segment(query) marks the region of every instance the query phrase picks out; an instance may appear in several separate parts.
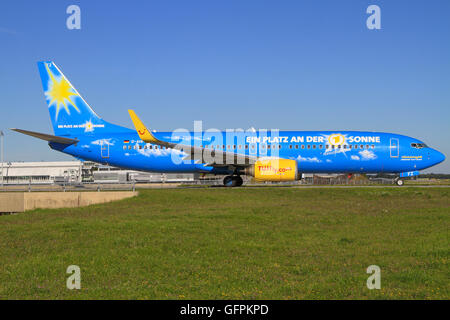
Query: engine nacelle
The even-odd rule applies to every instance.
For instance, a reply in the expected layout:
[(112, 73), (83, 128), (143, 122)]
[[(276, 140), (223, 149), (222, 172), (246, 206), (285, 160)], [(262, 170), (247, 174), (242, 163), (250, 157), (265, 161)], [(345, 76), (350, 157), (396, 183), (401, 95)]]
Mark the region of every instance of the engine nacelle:
[(285, 159), (268, 159), (266, 160), (259, 160), (253, 165), (245, 169), (245, 174), (252, 176), (257, 180), (262, 181), (291, 181), (298, 180), (302, 177), (298, 172), (297, 162), (295, 160)]

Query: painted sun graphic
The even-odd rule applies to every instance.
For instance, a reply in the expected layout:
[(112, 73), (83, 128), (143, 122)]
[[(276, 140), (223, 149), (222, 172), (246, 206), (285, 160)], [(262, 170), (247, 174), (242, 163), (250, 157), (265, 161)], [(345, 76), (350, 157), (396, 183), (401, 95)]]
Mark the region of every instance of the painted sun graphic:
[(49, 102), (49, 106), (55, 104), (56, 108), (55, 116), (56, 120), (57, 120), (60, 109), (63, 107), (70, 116), (69, 106), (70, 105), (80, 112), (75, 103), (75, 102), (71, 100), (71, 96), (77, 96), (77, 93), (73, 91), (72, 87), (64, 77), (60, 77), (60, 80), (57, 79), (47, 65), (46, 66), (47, 72), (49, 76), (49, 82), (48, 89), (45, 93)]
[(94, 127), (91, 121), (92, 120), (90, 120), (86, 122), (84, 126), (85, 126), (85, 132), (90, 132), (94, 130)]

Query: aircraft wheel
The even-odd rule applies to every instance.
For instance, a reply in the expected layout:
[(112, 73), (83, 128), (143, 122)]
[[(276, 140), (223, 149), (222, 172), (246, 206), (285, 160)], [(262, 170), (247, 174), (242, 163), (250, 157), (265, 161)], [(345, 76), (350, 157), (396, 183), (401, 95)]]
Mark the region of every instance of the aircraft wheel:
[(398, 186), (403, 186), (404, 185), (404, 181), (402, 179), (398, 179), (397, 178), (396, 183)]
[(241, 186), (243, 183), (243, 179), (239, 176), (226, 176), (223, 181), (224, 186), (229, 187), (234, 187)]
[(236, 176), (235, 178), (236, 182), (236, 186), (242, 186), (243, 184), (243, 180), (240, 176)]
[(226, 176), (223, 181), (224, 186), (229, 187), (234, 187), (236, 182), (233, 178), (232, 176)]

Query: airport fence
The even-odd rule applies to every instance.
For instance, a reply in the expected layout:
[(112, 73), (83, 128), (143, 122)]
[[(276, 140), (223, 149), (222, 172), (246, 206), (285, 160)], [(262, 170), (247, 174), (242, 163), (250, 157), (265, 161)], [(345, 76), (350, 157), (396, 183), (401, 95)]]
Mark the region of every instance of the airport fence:
[(101, 183), (85, 182), (83, 183), (52, 184), (28, 184), (6, 185), (0, 186), (0, 192), (46, 192), (53, 191), (51, 192), (91, 191), (95, 191), (99, 192), (104, 191), (135, 191), (136, 189), (151, 188), (177, 188), (181, 183), (135, 183), (131, 182), (119, 183)]
[[(83, 191), (135, 191), (136, 189), (169, 188), (192, 187), (218, 187), (223, 186), (222, 179), (208, 179), (204, 180), (198, 180), (182, 182), (138, 183), (133, 181), (120, 183), (100, 183), (92, 182), (74, 183), (52, 184), (6, 184), (0, 187), (0, 192), (40, 192), (47, 191), (60, 192)], [(308, 179), (303, 179), (299, 181), (285, 182), (257, 182), (250, 179), (244, 182), (244, 186), (338, 186), (342, 185), (351, 186), (390, 185), (393, 185), (393, 179), (380, 178), (372, 179), (342, 179), (320, 178), (312, 178)]]

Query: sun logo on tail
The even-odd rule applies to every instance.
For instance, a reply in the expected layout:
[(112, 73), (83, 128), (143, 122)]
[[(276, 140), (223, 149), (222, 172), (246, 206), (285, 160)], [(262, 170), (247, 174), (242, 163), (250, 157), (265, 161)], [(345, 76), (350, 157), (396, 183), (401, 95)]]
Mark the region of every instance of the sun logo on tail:
[(49, 107), (55, 104), (56, 108), (55, 117), (55, 121), (58, 118), (59, 110), (63, 107), (70, 116), (69, 106), (70, 105), (80, 112), (74, 101), (71, 100), (71, 96), (77, 96), (78, 94), (74, 92), (69, 82), (61, 75), (59, 82), (46, 63), (46, 69), (49, 76), (49, 82), (48, 89), (45, 93), (49, 102)]

